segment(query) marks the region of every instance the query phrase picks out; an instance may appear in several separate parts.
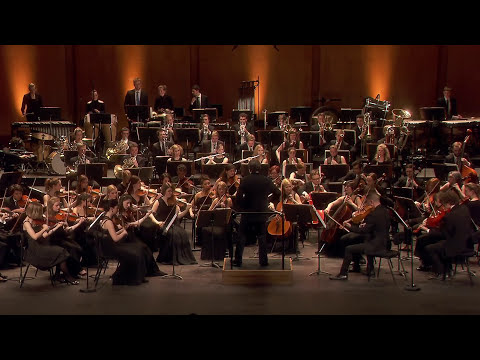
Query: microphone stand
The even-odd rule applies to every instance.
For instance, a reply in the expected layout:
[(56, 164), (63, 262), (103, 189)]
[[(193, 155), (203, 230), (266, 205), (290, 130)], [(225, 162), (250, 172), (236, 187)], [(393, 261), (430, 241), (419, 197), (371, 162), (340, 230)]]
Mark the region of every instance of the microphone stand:
[[(86, 278), (87, 276), (86, 288), (82, 289), (79, 289), (80, 292), (85, 293), (89, 293), (96, 292), (96, 286), (97, 282), (95, 282), (95, 287), (93, 288), (89, 288), (89, 269), (88, 262), (87, 260), (86, 272), (87, 270)], [(105, 214), (105, 211), (104, 211), (97, 217), (87, 229), (86, 232), (90, 231), (98, 222), (101, 217)]]
[(396, 210), (391, 207), (386, 207), (391, 210), (401, 222), (405, 228), (405, 232), (406, 236), (410, 238), (410, 243), (412, 243), (412, 247), (411, 266), (411, 282), (410, 284), (405, 286), (404, 290), (411, 291), (419, 291), (421, 288), (415, 285), (414, 282), (414, 276), (413, 272), (414, 268), (413, 261), (414, 256), (413, 255), (413, 246), (412, 235), (412, 231), (411, 227), (408, 226), (396, 211)]

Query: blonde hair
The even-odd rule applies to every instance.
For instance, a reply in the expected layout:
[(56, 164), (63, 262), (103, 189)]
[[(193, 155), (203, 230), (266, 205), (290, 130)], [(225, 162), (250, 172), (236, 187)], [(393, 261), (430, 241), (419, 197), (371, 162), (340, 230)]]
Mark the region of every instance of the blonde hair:
[(378, 153), (379, 149), (384, 149), (385, 156), (385, 160), (391, 160), (390, 153), (386, 144), (379, 144), (377, 147), (376, 153), (375, 154), (374, 159), (377, 159), (378, 157)]
[(174, 154), (173, 156), (175, 150), (179, 149), (180, 151), (180, 156), (183, 156), (183, 149), (180, 145), (176, 144), (175, 144), (171, 146), (172, 156), (173, 158)]
[(27, 205), (26, 210), (26, 215), (31, 218), (35, 220), (39, 220), (43, 218), (43, 205), (38, 202), (32, 202)]
[(52, 197), (48, 200), (47, 204), (47, 208), (49, 215), (53, 213), (53, 206), (56, 202), (60, 202), (62, 200), (58, 197)]

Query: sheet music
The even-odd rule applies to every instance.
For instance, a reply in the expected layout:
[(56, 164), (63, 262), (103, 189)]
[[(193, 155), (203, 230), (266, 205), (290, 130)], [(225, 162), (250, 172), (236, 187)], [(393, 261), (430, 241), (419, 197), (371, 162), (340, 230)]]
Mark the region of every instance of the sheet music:
[(168, 231), (177, 217), (178, 215), (178, 208), (176, 208), (174, 216), (172, 218), (168, 224), (163, 231), (163, 235), (165, 235), (169, 232)]

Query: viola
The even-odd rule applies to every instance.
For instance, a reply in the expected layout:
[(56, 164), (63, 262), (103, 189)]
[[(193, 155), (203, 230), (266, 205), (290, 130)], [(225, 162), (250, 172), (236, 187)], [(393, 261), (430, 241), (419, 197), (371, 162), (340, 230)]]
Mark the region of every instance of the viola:
[(25, 207), (28, 203), (33, 202), (39, 202), (39, 200), (38, 199), (30, 198), (29, 196), (25, 195), (23, 195), (21, 199), (18, 202), (17, 200), (17, 205), (22, 208), (23, 207)]
[(365, 205), (362, 210), (358, 210), (352, 214), (352, 223), (356, 224), (360, 224), (375, 208), (374, 207), (370, 205)]
[(233, 184), (238, 190), (238, 188), (240, 184), (239, 180), (237, 176), (238, 175), (234, 175), (234, 177), (228, 178), (227, 181), (227, 186), (231, 187)]
[(352, 212), (349, 206), (347, 206), (347, 195), (343, 201), (341, 205), (340, 205), (332, 216), (330, 216), (326, 224), (326, 228), (322, 231), (321, 236), (321, 241), (329, 243), (333, 243), (338, 238), (337, 233), (339, 228), (339, 224), (341, 224), (345, 221), (351, 218)]

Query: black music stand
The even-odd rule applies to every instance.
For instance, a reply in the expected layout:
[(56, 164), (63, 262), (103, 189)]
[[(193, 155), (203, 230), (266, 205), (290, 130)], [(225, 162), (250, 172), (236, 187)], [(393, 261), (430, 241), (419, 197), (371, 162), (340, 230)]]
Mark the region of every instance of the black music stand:
[(186, 176), (189, 177), (192, 175), (193, 171), (193, 161), (167, 161), (167, 171), (173, 178), (173, 176), (177, 176), (177, 169), (178, 165), (183, 164), (187, 167), (187, 172)]
[(457, 165), (455, 164), (446, 164), (432, 163), (432, 167), (434, 171), (435, 177), (442, 181), (448, 181), (448, 176), (449, 172), (454, 171), (459, 171)]
[(200, 210), (198, 214), (197, 223), (197, 227), (202, 228), (211, 225), (211, 263), (200, 265), (203, 267), (212, 267), (220, 269), (221, 267), (219, 264), (214, 262), (214, 238), (213, 227), (216, 226), (226, 228), (230, 220), (232, 209), (228, 208), (221, 208), (223, 209), (207, 210)]
[(363, 109), (362, 109), (340, 108), (340, 118), (343, 123), (351, 123), (355, 124), (356, 120), (356, 116), (362, 114)]
[(339, 178), (343, 177), (348, 173), (349, 169), (349, 165), (347, 164), (339, 164), (335, 165), (321, 165), (321, 172), (325, 175), (323, 176), (331, 182), (337, 182)]
[(336, 200), (340, 195), (339, 193), (333, 192), (312, 192), (311, 191), (310, 196), (314, 205), (316, 209), (320, 210), (324, 210), (328, 205), (330, 203)]
[(45, 192), (33, 187), (28, 187), (31, 189), (30, 198), (35, 199), (36, 199), (41, 203), (43, 204), (43, 199), (45, 194), (46, 196), (46, 192)]
[(153, 166), (151, 167), (129, 168), (128, 169), (131, 173), (132, 175), (136, 175), (137, 176), (145, 183), (150, 183), (153, 176), (153, 172), (154, 168)]
[(437, 121), (441, 121), (446, 119), (446, 112), (444, 107), (421, 107), (420, 110), (420, 115), (422, 120)]
[(177, 138), (177, 143), (182, 143), (183, 141), (186, 145), (185, 148), (186, 152), (186, 156), (188, 157), (189, 145), (190, 144), (194, 145), (199, 143), (200, 142), (200, 138), (199, 129), (195, 127), (196, 128), (177, 128), (174, 130)]
[[(299, 223), (310, 223), (321, 218), (317, 216), (317, 214), (311, 205), (307, 204), (283, 204), (283, 211), (285, 215), (285, 220), (297, 224), (297, 229)], [(303, 259), (299, 254), (298, 245), (297, 235), (294, 240), (295, 244), (295, 249), (296, 257), (291, 261), (297, 261)], [(304, 258), (305, 260), (309, 260), (308, 258)]]
[(393, 169), (393, 165), (391, 164), (384, 164), (386, 165), (380, 164), (376, 165), (372, 165), (368, 164), (370, 165), (366, 165), (364, 169), (364, 173), (375, 173), (378, 177), (382, 177), (384, 173), (385, 175), (386, 173), (386, 178), (389, 179), (392, 177)]
[(5, 172), (1, 175), (0, 180), (0, 193), (4, 193), (5, 190), (13, 184), (20, 184), (21, 180), (22, 180), (23, 172), (17, 171), (19, 172)]
[(137, 132), (137, 136), (139, 143), (146, 145), (148, 148), (156, 142), (158, 141), (158, 138), (157, 131), (162, 129), (159, 127), (138, 127), (136, 128)]
[(130, 119), (130, 122), (143, 122), (150, 118), (150, 107), (147, 105), (126, 105), (125, 108), (127, 117)]
[(290, 108), (290, 117), (292, 122), (305, 122), (309, 125), (310, 118), (313, 112), (312, 107), (306, 106), (296, 106), (298, 107), (294, 107)]
[(233, 109), (232, 112), (232, 123), (238, 123), (239, 119), (239, 115), (244, 112), (247, 116), (247, 123), (252, 119), (253, 115), (253, 111), (248, 109), (243, 110), (241, 109)]
[(170, 156), (166, 155), (168, 156), (156, 156), (154, 160), (154, 164), (156, 171), (159, 176), (166, 172), (167, 170), (167, 162), (170, 157)]
[(94, 180), (98, 183), (100, 184), (102, 179), (104, 175), (104, 167), (107, 165), (104, 163), (91, 163), (89, 164), (79, 164), (77, 168), (77, 175), (86, 175), (89, 179), (90, 180)]
[(394, 196), (394, 198), (399, 205), (406, 210), (407, 218), (407, 222), (411, 219), (418, 218), (422, 216), (421, 212), (420, 211), (413, 200), (411, 198), (399, 196)]
[(287, 116), (288, 114), (288, 112), (284, 111), (274, 111), (276, 112), (271, 112), (267, 114), (267, 126), (274, 127), (278, 126), (278, 117), (279, 115), (283, 115)]
[(61, 108), (59, 107), (40, 107), (39, 116), (40, 120), (43, 121), (50, 121), (55, 120), (53, 121), (61, 120)]
[(281, 144), (284, 140), (285, 136), (285, 132), (282, 130), (272, 130), (269, 132), (270, 142), (270, 146), (271, 148), (275, 145), (276, 146), (282, 145)]
[(203, 164), (201, 165), (202, 173), (208, 175), (210, 179), (218, 179), (225, 168), (227, 164), (226, 164), (220, 163), (222, 164)]
[(392, 187), (392, 194), (393, 196), (397, 196), (414, 200), (413, 198), (414, 196), (413, 195), (414, 189), (410, 187)]
[(235, 134), (234, 136), (235, 131), (232, 129), (216, 129), (219, 135), (219, 140), (224, 142), (225, 150), (225, 152), (232, 154), (233, 154), (233, 150), (235, 142)]

